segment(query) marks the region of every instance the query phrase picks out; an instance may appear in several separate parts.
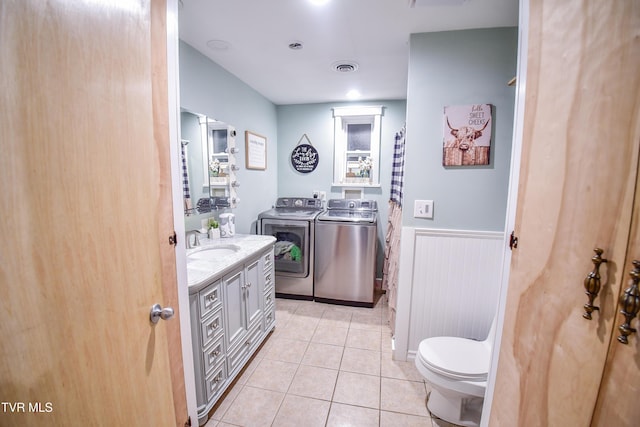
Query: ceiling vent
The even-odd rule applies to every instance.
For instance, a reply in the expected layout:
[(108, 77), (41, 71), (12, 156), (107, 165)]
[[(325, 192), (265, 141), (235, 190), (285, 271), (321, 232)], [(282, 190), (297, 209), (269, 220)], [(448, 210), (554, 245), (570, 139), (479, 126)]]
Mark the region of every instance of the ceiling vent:
[(413, 8), (417, 7), (440, 6), (447, 6), (460, 5), (469, 1), (470, 0), (409, 0), (409, 7)]
[(332, 69), (337, 72), (342, 73), (348, 73), (357, 71), (359, 67), (357, 63), (349, 61), (339, 61), (332, 64)]

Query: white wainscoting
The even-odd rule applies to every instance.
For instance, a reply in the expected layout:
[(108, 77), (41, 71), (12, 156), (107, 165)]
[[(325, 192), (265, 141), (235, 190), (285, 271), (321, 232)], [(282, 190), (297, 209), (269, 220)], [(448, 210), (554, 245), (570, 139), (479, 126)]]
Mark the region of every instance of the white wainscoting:
[(504, 232), (426, 229), (402, 227), (400, 264), (394, 359), (405, 360), (414, 358), (421, 339), (436, 336), (457, 336), (484, 340), (489, 330), (498, 304), (504, 247)]

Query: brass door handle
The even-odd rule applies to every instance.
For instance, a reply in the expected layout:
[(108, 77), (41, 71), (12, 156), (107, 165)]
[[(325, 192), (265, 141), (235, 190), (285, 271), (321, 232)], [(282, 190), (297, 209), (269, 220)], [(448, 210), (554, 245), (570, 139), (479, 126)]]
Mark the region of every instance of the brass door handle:
[(634, 260), (632, 263), (634, 267), (629, 274), (632, 279), (632, 283), (624, 292), (620, 297), (619, 302), (620, 308), (620, 312), (625, 318), (625, 322), (618, 328), (621, 333), (617, 338), (618, 341), (623, 344), (628, 344), (628, 336), (637, 331), (629, 325), (633, 319), (634, 319), (640, 310), (640, 291), (638, 287), (638, 284), (640, 280), (640, 261)]
[(594, 265), (594, 269), (586, 277), (583, 283), (588, 297), (588, 301), (584, 306), (585, 312), (583, 315), (584, 318), (589, 320), (593, 319), (591, 313), (595, 310), (599, 310), (599, 307), (593, 305), (595, 299), (598, 295), (601, 288), (601, 281), (599, 271), (600, 265), (609, 261), (601, 257), (603, 250), (599, 248), (594, 249), (595, 254), (591, 259)]

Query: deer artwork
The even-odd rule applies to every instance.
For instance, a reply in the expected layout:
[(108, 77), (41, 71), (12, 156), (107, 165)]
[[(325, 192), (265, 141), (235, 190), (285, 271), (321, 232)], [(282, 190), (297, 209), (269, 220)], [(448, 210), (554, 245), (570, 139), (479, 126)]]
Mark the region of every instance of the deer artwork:
[(477, 129), (470, 126), (461, 126), (457, 128), (452, 127), (447, 116), (446, 121), (447, 125), (453, 138), (445, 141), (443, 152), (443, 166), (489, 165), (489, 158), (490, 146), (476, 144), (476, 140), (482, 136), (484, 131), (492, 118), (488, 119), (481, 128)]

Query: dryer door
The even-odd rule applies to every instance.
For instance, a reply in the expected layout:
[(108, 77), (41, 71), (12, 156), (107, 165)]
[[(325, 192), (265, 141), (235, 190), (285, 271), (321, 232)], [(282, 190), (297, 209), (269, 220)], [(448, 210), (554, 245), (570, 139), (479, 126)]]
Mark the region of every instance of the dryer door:
[(306, 221), (267, 219), (261, 219), (261, 234), (274, 236), (276, 239), (274, 250), (275, 260), (275, 270), (278, 275), (297, 277), (307, 277), (309, 273), (310, 245), (310, 222)]

